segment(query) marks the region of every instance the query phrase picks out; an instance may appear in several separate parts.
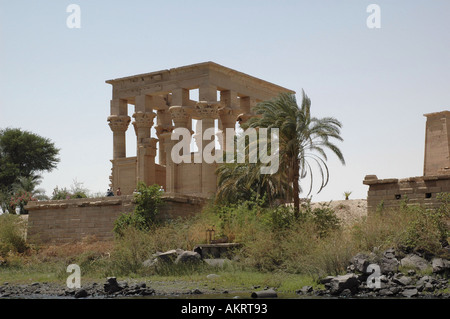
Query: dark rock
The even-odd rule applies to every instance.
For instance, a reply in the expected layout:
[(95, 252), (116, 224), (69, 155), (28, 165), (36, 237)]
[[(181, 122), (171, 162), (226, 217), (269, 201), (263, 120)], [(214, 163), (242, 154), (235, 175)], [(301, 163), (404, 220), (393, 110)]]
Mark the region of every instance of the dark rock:
[(405, 289), (399, 293), (401, 294), (401, 295), (405, 297), (414, 297), (418, 295), (418, 290), (415, 288), (407, 288), (409, 289)]
[(303, 286), (301, 289), (296, 291), (297, 294), (305, 294), (305, 295), (309, 293), (312, 293), (313, 291), (313, 287), (311, 286)]
[(276, 298), (277, 296), (277, 292), (272, 289), (267, 289), (265, 290), (264, 290), (252, 292), (251, 297), (254, 298)]
[(151, 295), (155, 294), (155, 290), (150, 288), (146, 288), (141, 291), (141, 295), (145, 296), (150, 295)]
[(84, 298), (88, 296), (88, 292), (84, 289), (80, 289), (76, 291), (74, 295), (75, 298)]
[(395, 249), (393, 248), (389, 248), (391, 249), (388, 249), (383, 253), (383, 257), (388, 259), (392, 259), (396, 257), (395, 254)]
[(381, 273), (384, 274), (394, 273), (398, 271), (399, 262), (395, 257), (395, 250), (391, 248), (391, 249), (386, 250), (383, 254), (382, 258), (380, 259), (379, 264)]
[(380, 289), (378, 293), (381, 296), (387, 297), (388, 296), (393, 296), (394, 294), (390, 289), (386, 288), (382, 289)]
[(395, 275), (394, 276), (392, 280), (393, 282), (402, 286), (408, 286), (412, 281), (411, 277), (405, 276), (404, 275), (400, 273)]
[(410, 269), (411, 270), (408, 270), (407, 274), (409, 275), (407, 276), (412, 276), (416, 275), (416, 271), (414, 269)]
[(350, 297), (354, 294), (353, 293), (350, 289), (344, 289), (339, 295), (339, 296), (344, 297)]
[(202, 290), (201, 292), (198, 288), (194, 289), (190, 292), (193, 294), (203, 294)]
[(353, 257), (352, 258), (350, 262), (354, 266), (355, 270), (356, 270), (362, 273), (365, 273), (368, 265), (370, 264), (369, 257), (368, 255), (361, 253), (359, 253)]
[(107, 283), (104, 284), (104, 291), (109, 294), (112, 294), (120, 291), (124, 288), (118, 284), (116, 277), (108, 277), (107, 279)]
[(347, 275), (338, 276), (334, 277), (330, 282), (330, 293), (333, 295), (337, 295), (339, 294), (346, 289), (349, 289), (352, 293), (356, 293), (357, 290), (359, 285), (359, 282), (356, 275), (352, 274), (345, 274)]

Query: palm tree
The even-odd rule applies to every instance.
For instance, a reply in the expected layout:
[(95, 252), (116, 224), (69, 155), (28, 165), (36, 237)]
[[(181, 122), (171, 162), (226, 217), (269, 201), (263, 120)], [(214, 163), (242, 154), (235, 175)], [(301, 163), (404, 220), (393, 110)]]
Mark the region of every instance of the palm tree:
[(277, 199), (285, 198), (290, 186), (285, 181), (287, 180), (282, 178), (283, 174), (260, 174), (261, 164), (259, 161), (258, 163), (224, 163), (219, 166), (216, 171), (218, 178), (218, 187), (216, 193), (216, 202), (234, 202), (247, 199), (251, 197), (255, 193), (261, 198), (265, 196), (269, 203)]
[(277, 174), (286, 174), (287, 180), (291, 186), (295, 212), (298, 216), (300, 206), (299, 195), (301, 190), (299, 182), (309, 174), (311, 179), (308, 196), (311, 192), (313, 185), (313, 163), (317, 166), (321, 176), (319, 192), (327, 185), (329, 178), (329, 172), (326, 164), (327, 156), (324, 150), (329, 149), (337, 156), (344, 166), (345, 162), (342, 152), (330, 139), (341, 141), (340, 131), (342, 124), (336, 119), (332, 117), (316, 118), (310, 116), (311, 101), (302, 89), (302, 105), (298, 106), (295, 95), (288, 93), (279, 94), (276, 98), (259, 103), (253, 109), (256, 115), (243, 124), (241, 128), (279, 128), (279, 160), (281, 169)]

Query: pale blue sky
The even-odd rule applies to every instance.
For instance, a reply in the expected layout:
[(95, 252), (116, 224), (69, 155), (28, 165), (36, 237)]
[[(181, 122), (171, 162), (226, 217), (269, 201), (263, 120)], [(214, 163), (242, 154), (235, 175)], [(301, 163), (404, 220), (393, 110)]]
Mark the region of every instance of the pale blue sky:
[[(425, 113), (450, 109), (450, 0), (385, 1), (365, 0), (279, 1), (244, 0), (236, 1), (49, 1), (0, 1), (0, 128), (19, 127), (49, 138), (61, 149), (61, 161), (56, 170), (45, 174), (42, 185), (50, 196), (54, 186), (69, 187), (75, 179), (93, 192), (104, 192), (108, 187), (112, 153), (112, 133), (107, 124), (111, 88), (105, 80), (203, 62), (211, 61), (295, 90), (299, 99), (303, 88), (312, 100), (312, 113), (317, 117), (334, 116), (343, 123), (341, 148), (348, 164), (343, 167), (331, 153), (328, 162), (331, 173), (329, 185), (319, 194), (314, 194), (313, 200), (341, 200), (345, 191), (354, 191), (350, 198), (366, 198), (368, 187), (362, 184), (365, 174), (375, 174), (380, 178), (422, 176), (425, 132)], [(81, 7), (81, 29), (70, 29), (66, 26), (67, 6), (72, 3)], [(381, 29), (368, 29), (366, 7), (373, 2), (381, 7)]]

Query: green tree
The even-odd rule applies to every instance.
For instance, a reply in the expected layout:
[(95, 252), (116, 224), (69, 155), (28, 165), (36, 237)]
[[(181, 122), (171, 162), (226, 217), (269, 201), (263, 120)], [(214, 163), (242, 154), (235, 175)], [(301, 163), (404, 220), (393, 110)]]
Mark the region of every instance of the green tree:
[[(276, 174), (283, 174), (292, 189), (293, 202), (296, 216), (298, 216), (300, 207), (299, 195), (301, 191), (299, 180), (309, 175), (310, 179), (309, 194), (311, 193), (314, 181), (313, 176), (313, 165), (317, 166), (321, 178), (318, 193), (327, 185), (329, 178), (328, 166), (326, 164), (327, 158), (326, 150), (331, 150), (344, 165), (345, 161), (342, 153), (332, 140), (343, 141), (340, 132), (342, 125), (337, 119), (331, 117), (317, 118), (311, 116), (311, 101), (303, 90), (301, 107), (298, 103), (294, 94), (285, 93), (279, 94), (276, 98), (258, 103), (253, 109), (256, 115), (242, 125), (242, 129), (253, 128), (279, 128), (279, 157), (280, 168)], [(255, 172), (250, 173), (255, 176)]]
[(39, 176), (39, 172), (50, 171), (54, 169), (59, 161), (58, 155), (60, 150), (48, 139), (27, 131), (15, 128), (7, 128), (0, 130), (0, 204), (4, 212), (7, 211), (10, 198), (14, 193), (15, 188), (21, 183), (20, 178), (32, 178), (32, 176)]

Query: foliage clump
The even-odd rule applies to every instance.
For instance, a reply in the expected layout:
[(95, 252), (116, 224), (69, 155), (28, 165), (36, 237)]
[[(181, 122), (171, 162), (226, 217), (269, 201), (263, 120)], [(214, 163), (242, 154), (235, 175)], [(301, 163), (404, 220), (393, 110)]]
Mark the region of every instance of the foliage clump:
[(149, 230), (152, 226), (156, 225), (158, 221), (157, 219), (160, 207), (163, 203), (161, 196), (162, 192), (159, 185), (155, 184), (147, 187), (142, 181), (137, 186), (136, 191), (134, 194), (134, 199), (135, 207), (133, 211), (129, 213), (124, 213), (115, 221), (114, 232), (117, 235), (122, 236), (126, 228), (131, 227), (144, 231)]

